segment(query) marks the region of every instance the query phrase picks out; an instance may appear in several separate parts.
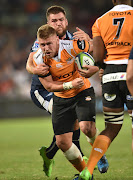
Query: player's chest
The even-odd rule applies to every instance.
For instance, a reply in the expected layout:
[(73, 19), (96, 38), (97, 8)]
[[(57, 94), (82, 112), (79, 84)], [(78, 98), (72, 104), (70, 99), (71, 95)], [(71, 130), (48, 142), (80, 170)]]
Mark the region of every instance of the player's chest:
[(72, 76), (75, 71), (75, 66), (74, 59), (72, 58), (68, 58), (68, 59), (61, 61), (63, 60), (55, 61), (57, 60), (52, 60), (50, 64), (49, 63), (50, 68), (49, 70), (54, 80), (58, 80), (61, 79), (59, 80), (66, 78), (70, 78), (68, 77)]

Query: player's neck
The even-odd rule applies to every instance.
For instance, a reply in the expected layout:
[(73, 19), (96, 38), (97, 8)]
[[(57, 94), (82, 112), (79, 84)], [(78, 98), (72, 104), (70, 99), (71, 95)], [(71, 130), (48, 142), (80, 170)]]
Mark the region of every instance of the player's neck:
[(118, 0), (118, 2), (117, 0), (115, 5), (125, 4), (126, 5), (130, 5), (131, 7), (131, 0), (127, 0), (123, 1), (125, 0), (121, 1), (123, 0)]
[(61, 37), (60, 35), (59, 39), (64, 40), (66, 37), (66, 33), (65, 35)]

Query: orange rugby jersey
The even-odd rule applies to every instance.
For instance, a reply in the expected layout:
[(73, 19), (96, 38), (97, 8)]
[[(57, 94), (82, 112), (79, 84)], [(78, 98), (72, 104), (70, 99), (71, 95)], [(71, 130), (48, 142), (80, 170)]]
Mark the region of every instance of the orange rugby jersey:
[(92, 28), (92, 30), (93, 38), (97, 36), (101, 36), (103, 40), (107, 51), (107, 55), (105, 61), (103, 61), (107, 64), (127, 64), (129, 55), (133, 44), (133, 9), (131, 6), (125, 5), (118, 5), (112, 8), (112, 9), (96, 20)]
[(54, 57), (50, 59), (46, 59), (41, 50), (40, 48), (33, 56), (33, 61), (35, 65), (37, 65), (44, 62), (46, 64), (50, 67), (49, 71), (54, 81), (67, 82), (74, 80), (75, 78), (82, 77), (84, 81), (84, 86), (81, 87), (83, 88), (78, 89), (74, 89), (66, 90), (59, 92), (54, 92), (55, 95), (59, 97), (66, 98), (74, 97), (76, 95), (80, 92), (90, 87), (91, 85), (88, 79), (85, 78), (81, 76), (77, 70), (76, 71), (74, 60), (76, 55), (79, 53), (84, 51), (87, 52), (89, 48), (89, 46), (88, 42), (85, 41), (85, 48), (86, 49), (82, 50), (79, 48), (76, 40), (59, 40), (59, 47), (58, 56)]

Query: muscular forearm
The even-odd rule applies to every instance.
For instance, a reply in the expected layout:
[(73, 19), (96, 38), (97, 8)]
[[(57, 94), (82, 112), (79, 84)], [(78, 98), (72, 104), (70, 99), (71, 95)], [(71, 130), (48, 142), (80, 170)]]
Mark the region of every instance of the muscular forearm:
[(87, 78), (90, 78), (92, 76), (97, 72), (99, 71), (99, 68), (97, 66), (85, 65), (87, 66), (83, 66), (87, 69), (85, 70), (81, 69), (81, 71), (79, 68), (79, 72), (83, 77)]
[(71, 89), (74, 88), (79, 89), (77, 88), (81, 88), (84, 84), (84, 82), (82, 78), (77, 78), (71, 81), (67, 82), (63, 82), (55, 81), (51, 80), (51, 77), (49, 78), (50, 77), (46, 78), (48, 77), (42, 78), (40, 77), (39, 79), (42, 84), (47, 91), (52, 92), (58, 92)]
[(27, 61), (26, 65), (26, 69), (29, 73), (34, 74), (34, 69), (35, 67), (33, 63), (33, 53), (30, 53), (30, 54)]
[(30, 64), (26, 64), (26, 69), (30, 74), (34, 74), (34, 67), (30, 66), (28, 65)]
[(93, 43), (93, 56), (95, 60), (96, 64), (98, 64), (100, 67), (102, 65), (105, 57), (105, 49), (103, 41), (101, 37), (99, 36), (95, 37), (94, 36)]
[(43, 79), (45, 78), (39, 78), (39, 79), (41, 83), (48, 92), (57, 92), (65, 90), (63, 88), (63, 83), (61, 82), (56, 82), (58, 81), (53, 82), (55, 81), (49, 82), (47, 82)]

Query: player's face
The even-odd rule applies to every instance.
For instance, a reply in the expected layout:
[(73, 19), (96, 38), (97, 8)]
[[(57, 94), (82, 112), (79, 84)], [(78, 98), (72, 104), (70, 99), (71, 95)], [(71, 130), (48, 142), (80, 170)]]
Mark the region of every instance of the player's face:
[(39, 38), (38, 41), (39, 39), (39, 43), (40, 47), (45, 55), (46, 58), (49, 59), (56, 56), (58, 54), (59, 44), (59, 37), (55, 34), (53, 35), (52, 35), (48, 38), (47, 39), (43, 39)]
[(60, 38), (64, 38), (62, 37), (66, 34), (68, 23), (68, 22), (65, 16), (61, 11), (60, 13), (56, 14), (50, 14), (48, 18), (48, 22), (46, 22), (50, 25), (56, 30), (57, 34)]

